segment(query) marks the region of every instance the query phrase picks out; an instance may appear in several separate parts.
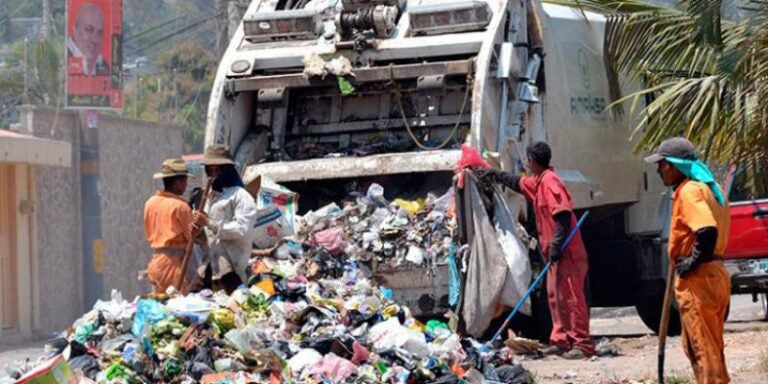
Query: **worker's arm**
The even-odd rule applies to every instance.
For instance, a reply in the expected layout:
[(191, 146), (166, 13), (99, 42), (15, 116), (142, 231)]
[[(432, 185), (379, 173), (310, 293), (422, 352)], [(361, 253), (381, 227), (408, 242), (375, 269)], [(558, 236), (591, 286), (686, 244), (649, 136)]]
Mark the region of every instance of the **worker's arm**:
[(682, 186), (679, 195), (679, 209), (682, 220), (695, 236), (693, 249), (690, 255), (679, 255), (676, 264), (676, 270), (679, 276), (683, 276), (694, 269), (703, 262), (711, 261), (713, 258), (718, 236), (717, 223), (707, 201), (707, 194), (703, 189), (709, 187), (703, 184), (689, 182)]
[(714, 251), (717, 243), (718, 231), (716, 227), (704, 227), (695, 232), (695, 241), (691, 256), (689, 257), (678, 260), (676, 270), (679, 276), (683, 276), (694, 269), (700, 264), (714, 259)]
[(510, 172), (506, 172), (496, 169), (480, 169), (476, 171), (478, 176), (482, 179), (488, 179), (493, 178), (503, 185), (519, 193), (521, 192), (520, 183), (520, 176)]
[(560, 211), (553, 216), (555, 223), (555, 229), (553, 239), (549, 249), (549, 257), (552, 262), (558, 262), (562, 257), (563, 245), (571, 228), (571, 211)]

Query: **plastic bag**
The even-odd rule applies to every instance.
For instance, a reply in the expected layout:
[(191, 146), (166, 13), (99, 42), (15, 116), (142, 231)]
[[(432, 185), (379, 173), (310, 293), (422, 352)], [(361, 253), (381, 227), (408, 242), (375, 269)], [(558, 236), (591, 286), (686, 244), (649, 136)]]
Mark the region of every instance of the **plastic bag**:
[(344, 239), (344, 230), (340, 227), (334, 227), (315, 233), (313, 237), (316, 244), (321, 246), (332, 255), (336, 256), (342, 253), (346, 247), (346, 243)]
[(372, 326), (369, 332), (369, 339), (378, 351), (382, 351), (394, 348), (402, 348), (419, 357), (425, 357), (429, 355), (429, 351), (424, 334), (420, 332), (409, 329), (401, 325), (396, 317), (392, 317), (385, 321)]
[(308, 349), (303, 349), (298, 353), (289, 359), (287, 363), (293, 373), (297, 374), (300, 373), (306, 367), (313, 366), (322, 360), (322, 355), (313, 349), (306, 348)]
[(458, 304), (460, 296), (460, 281), (458, 268), (455, 251), (452, 250), (449, 256), (448, 268), (449, 270), (449, 306), (454, 307)]
[(144, 334), (145, 328), (162, 320), (167, 318), (169, 315), (163, 306), (159, 302), (152, 300), (140, 300), (138, 303), (138, 307), (131, 331), (134, 337), (139, 338)]
[(313, 366), (310, 371), (312, 375), (324, 376), (334, 382), (342, 382), (352, 375), (357, 372), (357, 367), (351, 362), (332, 353), (329, 353)]
[(264, 249), (273, 247), (283, 238), (294, 234), (294, 228), (285, 215), (276, 205), (265, 209), (258, 210), (253, 232), (253, 245), (257, 248)]
[[(499, 188), (494, 187), (494, 215), (493, 222), (497, 239), (500, 245), (507, 264), (507, 275), (500, 302), (506, 306), (514, 307), (527, 290), (532, 277), (532, 271), (527, 249), (517, 236), (516, 227), (516, 221), (512, 218), (516, 217), (515, 210), (508, 205)], [(530, 315), (532, 310), (529, 298), (520, 309), (523, 314)]]
[(492, 168), (491, 165), (486, 162), (478, 151), (467, 144), (462, 144), (461, 149), (461, 156), (454, 167), (454, 171), (458, 174), (457, 183), (458, 189), (463, 189), (464, 185), (464, 172), (459, 172), (466, 168), (483, 168), (488, 169)]
[(416, 265), (421, 265), (424, 261), (424, 252), (421, 248), (414, 246), (410, 246), (406, 256), (406, 260)]
[(394, 200), (395, 205), (407, 211), (410, 215), (414, 215), (418, 212), (424, 209), (425, 203), (424, 199), (419, 198), (418, 200), (410, 201), (398, 198)]

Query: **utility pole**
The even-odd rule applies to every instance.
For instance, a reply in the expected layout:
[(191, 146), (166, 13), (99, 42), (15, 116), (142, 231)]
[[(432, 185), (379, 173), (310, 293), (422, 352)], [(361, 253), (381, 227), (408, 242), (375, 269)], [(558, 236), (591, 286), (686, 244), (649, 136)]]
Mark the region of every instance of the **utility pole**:
[(48, 40), (51, 28), (52, 12), (51, 0), (43, 0), (43, 13), (42, 17), (41, 30), (39, 36), (41, 41), (46, 41)]
[(23, 72), (24, 70), (23, 77), (23, 104), (29, 104), (28, 86), (29, 80), (29, 74), (28, 76), (29, 68), (29, 55), (28, 50), (29, 43), (28, 38), (25, 38), (24, 43), (24, 53)]
[(220, 15), (216, 18), (217, 34), (217, 40), (216, 44), (217, 50), (217, 59), (221, 58), (226, 50), (228, 43), (228, 5), (229, 0), (215, 0), (215, 11)]
[(134, 118), (138, 118), (138, 112), (140, 100), (141, 96), (140, 95), (141, 90), (140, 89), (140, 63), (137, 59), (135, 62), (135, 86), (136, 90), (135, 95), (135, 99)]
[(173, 68), (172, 74), (173, 73), (172, 79), (173, 83), (173, 98), (174, 118), (174, 122), (178, 121), (177, 120), (178, 110), (178, 90), (176, 78), (177, 70), (176, 68)]

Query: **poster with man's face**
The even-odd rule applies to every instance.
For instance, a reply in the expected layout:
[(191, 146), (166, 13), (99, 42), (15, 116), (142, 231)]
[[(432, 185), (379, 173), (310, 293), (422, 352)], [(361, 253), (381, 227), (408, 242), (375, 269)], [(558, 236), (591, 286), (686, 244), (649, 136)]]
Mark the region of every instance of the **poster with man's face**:
[(122, 0), (67, 0), (66, 73), (66, 104), (68, 108), (109, 109), (121, 109), (123, 104), (122, 95)]

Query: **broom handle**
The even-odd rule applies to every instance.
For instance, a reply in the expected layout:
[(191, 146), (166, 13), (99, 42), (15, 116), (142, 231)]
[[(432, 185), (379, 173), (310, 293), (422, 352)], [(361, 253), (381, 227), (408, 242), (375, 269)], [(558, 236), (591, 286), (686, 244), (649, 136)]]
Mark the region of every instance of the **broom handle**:
[[(181, 273), (177, 282), (176, 287), (180, 292), (186, 275), (186, 271), (190, 260), (196, 238), (199, 232), (199, 228), (193, 231), (189, 240), (186, 247), (185, 252), (182, 263)], [(212, 186), (213, 178), (209, 178), (207, 182), (206, 188), (199, 205), (196, 210), (196, 212), (202, 212), (206, 204), (208, 198), (210, 194)]]
[(663, 371), (666, 340), (668, 331), (670, 313), (672, 297), (674, 277), (675, 270), (671, 264), (668, 267), (665, 291), (660, 324), (658, 346), (658, 379), (660, 384), (664, 383)]

